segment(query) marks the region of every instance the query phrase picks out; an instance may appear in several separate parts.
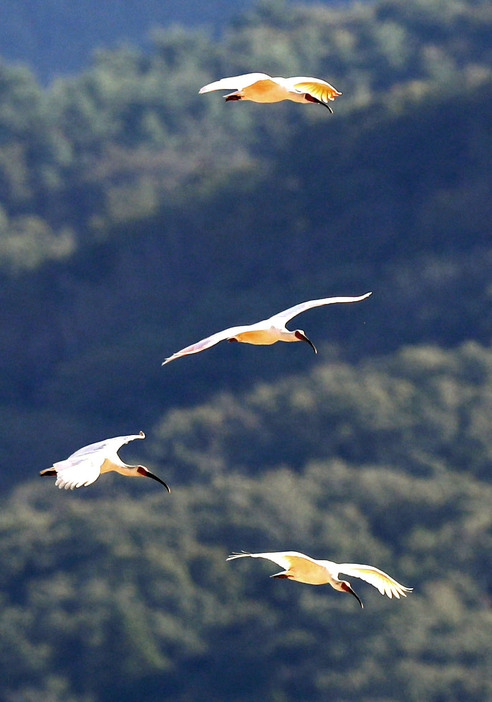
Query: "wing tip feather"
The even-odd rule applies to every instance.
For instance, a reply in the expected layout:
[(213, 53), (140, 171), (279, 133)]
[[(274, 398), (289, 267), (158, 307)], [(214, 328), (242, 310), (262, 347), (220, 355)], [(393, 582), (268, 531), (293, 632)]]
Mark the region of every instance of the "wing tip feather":
[(226, 561), (230, 561), (235, 559), (253, 555), (249, 552), (243, 551), (239, 552), (232, 552), (226, 559)]

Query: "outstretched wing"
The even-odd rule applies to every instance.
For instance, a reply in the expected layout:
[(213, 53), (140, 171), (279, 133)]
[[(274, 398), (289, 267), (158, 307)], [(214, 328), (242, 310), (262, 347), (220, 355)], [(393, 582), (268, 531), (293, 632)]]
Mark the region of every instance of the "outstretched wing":
[(328, 83), (319, 79), (307, 77), (294, 77), (287, 79), (290, 85), (297, 91), (308, 94), (325, 103), (342, 94)]
[(263, 73), (249, 73), (231, 77), (227, 77), (211, 83), (204, 86), (199, 90), (199, 94), (207, 93), (212, 91), (224, 89), (229, 90), (240, 90), (260, 80), (268, 80), (272, 77)]
[(216, 333), (193, 344), (184, 348), (165, 359), (162, 365), (164, 365), (182, 356), (194, 354), (207, 349), (218, 343), (250, 328), (250, 326), (235, 326)]
[(286, 570), (296, 565), (304, 565), (309, 562), (315, 564), (315, 561), (309, 557), (299, 552), (290, 551), (288, 552), (278, 552), (256, 553), (244, 552), (238, 553), (234, 553), (227, 557), (227, 561), (245, 557), (260, 558), (272, 561)]
[(338, 564), (339, 572), (344, 574), (362, 579), (377, 588), (382, 595), (386, 595), (390, 598), (395, 597), (399, 599), (401, 595), (405, 597), (407, 592), (411, 592), (413, 588), (406, 587), (400, 584), (390, 576), (384, 572), (372, 566), (357, 564), (349, 564)]
[(102, 451), (106, 452), (109, 450), (117, 451), (119, 447), (136, 439), (144, 439), (145, 435), (143, 431), (140, 431), (140, 433), (136, 435), (130, 435), (110, 438), (85, 446), (73, 453), (67, 460), (70, 460), (78, 458), (82, 458)]
[(373, 293), (369, 292), (359, 297), (333, 297), (307, 301), (294, 306), (274, 315), (269, 319), (274, 323), (281, 322), (284, 324), (297, 315), (309, 309), (325, 305), (337, 303), (348, 303), (362, 301)]

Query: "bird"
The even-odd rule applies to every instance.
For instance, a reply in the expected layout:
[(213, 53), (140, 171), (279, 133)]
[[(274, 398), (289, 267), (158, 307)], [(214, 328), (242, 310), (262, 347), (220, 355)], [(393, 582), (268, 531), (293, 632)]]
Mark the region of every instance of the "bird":
[(398, 598), (413, 590), (400, 584), (386, 573), (373, 566), (347, 563), (340, 564), (326, 560), (317, 560), (298, 552), (291, 551), (260, 553), (239, 552), (234, 553), (227, 557), (227, 561), (245, 557), (268, 559), (285, 569), (281, 572), (270, 576), (274, 578), (286, 578), (313, 585), (329, 584), (336, 590), (352, 594), (363, 609), (363, 603), (347, 581), (339, 579), (339, 574), (341, 573), (360, 578), (377, 588), (382, 595)]
[(89, 485), (95, 482), (102, 473), (114, 471), (126, 476), (139, 476), (148, 477), (160, 483), (170, 492), (169, 486), (145, 467), (140, 465), (134, 466), (123, 463), (118, 455), (118, 450), (125, 444), (136, 439), (145, 439), (145, 434), (141, 430), (139, 434), (110, 438), (81, 448), (64, 460), (54, 463), (52, 467), (40, 471), (40, 476), (56, 476), (56, 486), (67, 490)]
[(184, 348), (165, 359), (162, 363), (162, 366), (182, 356), (194, 354), (205, 350), (226, 339), (230, 342), (239, 342), (257, 345), (271, 345), (278, 341), (291, 342), (303, 341), (308, 343), (316, 354), (318, 350), (301, 329), (290, 331), (284, 326), (289, 320), (303, 312), (312, 308), (328, 304), (357, 302), (363, 300), (373, 293), (369, 292), (359, 297), (332, 297), (307, 301), (296, 305), (276, 314), (269, 318), (250, 325), (236, 326), (225, 329)]
[(333, 111), (328, 102), (343, 94), (325, 81), (317, 78), (300, 76), (287, 78), (279, 77), (272, 77), (263, 73), (250, 73), (221, 79), (204, 86), (199, 90), (199, 95), (221, 89), (236, 91), (225, 96), (225, 101), (248, 100), (259, 103), (271, 103), (288, 100), (300, 103), (317, 103), (327, 107), (331, 114)]

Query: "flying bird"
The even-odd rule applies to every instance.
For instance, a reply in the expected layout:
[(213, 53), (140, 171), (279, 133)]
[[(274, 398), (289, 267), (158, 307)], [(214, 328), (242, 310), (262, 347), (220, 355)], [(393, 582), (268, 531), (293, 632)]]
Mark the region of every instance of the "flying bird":
[(338, 96), (342, 94), (324, 80), (310, 77), (272, 77), (263, 73), (250, 73), (237, 76), (224, 78), (206, 85), (199, 90), (200, 94), (222, 89), (235, 91), (225, 96), (225, 101), (248, 100), (259, 103), (271, 103), (288, 100), (300, 103), (317, 103), (327, 107), (332, 114), (334, 112), (327, 101), (332, 101)]
[(64, 460), (54, 463), (52, 467), (40, 471), (40, 476), (56, 476), (55, 485), (60, 488), (72, 489), (93, 484), (102, 473), (114, 471), (126, 476), (141, 476), (151, 478), (162, 484), (170, 493), (170, 489), (166, 483), (143, 466), (139, 465), (135, 466), (128, 465), (122, 462), (118, 455), (118, 450), (125, 444), (136, 439), (145, 439), (145, 434), (141, 430), (139, 434), (110, 438), (81, 448)]
[(164, 360), (162, 366), (182, 356), (193, 354), (207, 349), (224, 340), (246, 343), (256, 345), (271, 345), (278, 341), (291, 342), (303, 341), (308, 343), (316, 354), (318, 350), (301, 329), (290, 331), (284, 326), (289, 320), (303, 312), (312, 308), (335, 303), (346, 303), (362, 301), (373, 293), (369, 292), (359, 297), (335, 297), (312, 300), (296, 305), (259, 322), (250, 325), (236, 326), (223, 330), (182, 349)]
[(382, 571), (372, 566), (346, 563), (340, 564), (326, 560), (316, 560), (299, 552), (291, 551), (284, 552), (258, 553), (240, 552), (228, 556), (227, 561), (245, 557), (262, 558), (272, 561), (285, 570), (271, 576), (273, 578), (287, 578), (300, 582), (315, 585), (329, 584), (336, 590), (352, 594), (363, 609), (363, 604), (359, 597), (352, 588), (349, 582), (339, 579), (339, 574), (341, 573), (360, 578), (377, 588), (382, 595), (398, 598), (413, 590), (402, 585)]

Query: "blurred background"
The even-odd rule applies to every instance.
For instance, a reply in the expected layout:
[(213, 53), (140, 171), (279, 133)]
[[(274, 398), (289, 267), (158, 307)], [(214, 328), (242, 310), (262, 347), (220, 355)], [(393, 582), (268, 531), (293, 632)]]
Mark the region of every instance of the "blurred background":
[[(337, 3), (278, 0), (177, 1), (3, 0), (0, 28), (0, 485), (0, 699), (4, 702), (200, 702), (208, 701), (271, 702), (483, 702), (491, 698), (492, 348), (492, 5), (482, 0), (381, 0)], [(268, 579), (277, 566), (263, 561), (224, 562), (229, 552), (299, 550), (318, 558), (373, 564), (415, 590), (406, 600), (390, 600), (362, 581), (351, 582), (366, 606), (324, 587)], [(303, 328), (319, 349), (316, 357), (304, 343), (258, 347), (224, 344), (161, 368), (171, 353), (229, 325), (254, 322), (304, 300), (335, 295), (360, 295), (371, 290), (374, 294), (362, 303), (313, 309), (289, 324)], [(143, 430), (148, 439), (122, 448), (123, 460), (143, 463), (172, 486), (171, 496), (155, 483), (107, 475), (87, 489), (65, 493), (37, 473), (88, 443)], [(342, 92), (332, 114), (316, 105), (225, 103), (219, 92), (198, 96), (199, 87), (218, 78), (252, 71), (322, 77)]]

